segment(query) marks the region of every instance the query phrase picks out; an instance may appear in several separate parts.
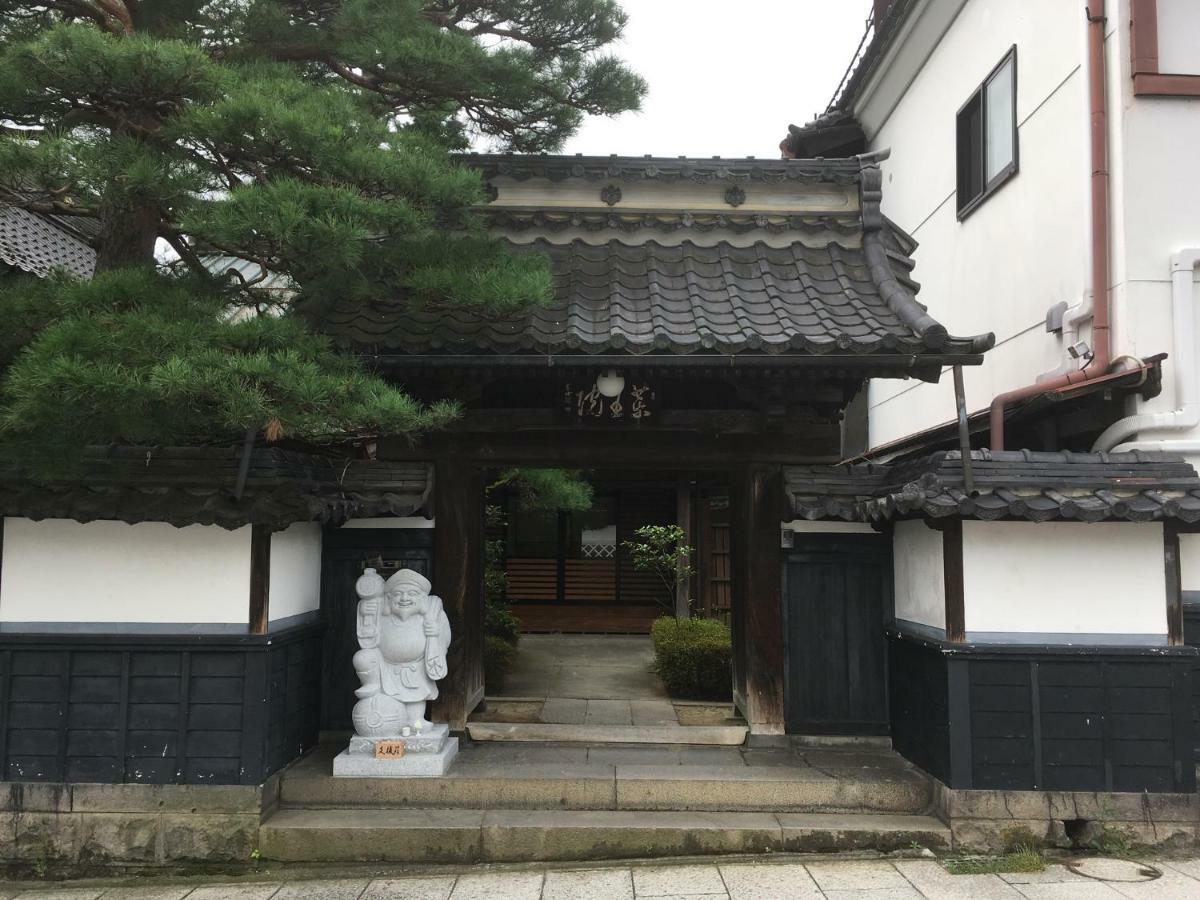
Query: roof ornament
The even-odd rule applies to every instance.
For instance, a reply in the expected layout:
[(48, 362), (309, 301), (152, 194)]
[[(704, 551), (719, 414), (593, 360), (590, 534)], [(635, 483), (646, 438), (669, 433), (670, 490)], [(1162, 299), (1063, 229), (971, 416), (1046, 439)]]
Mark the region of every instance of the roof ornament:
[(736, 208), (744, 203), (746, 199), (746, 193), (741, 187), (736, 185), (728, 188), (725, 192), (724, 199), (727, 204)]
[(610, 206), (616, 205), (622, 198), (622, 192), (620, 188), (613, 184), (609, 184), (600, 191), (600, 197), (601, 201)]

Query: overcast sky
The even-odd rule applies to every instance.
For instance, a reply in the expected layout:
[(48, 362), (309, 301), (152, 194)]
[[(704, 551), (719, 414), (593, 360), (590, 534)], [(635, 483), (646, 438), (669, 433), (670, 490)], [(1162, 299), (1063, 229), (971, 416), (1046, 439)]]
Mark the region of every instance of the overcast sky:
[(862, 36), (871, 0), (622, 0), (630, 19), (623, 41), (613, 49), (650, 83), (642, 111), (611, 119), (590, 118), (564, 149), (565, 153), (678, 156), (750, 156), (779, 158), (778, 145), (789, 123), (802, 124), (824, 110)]

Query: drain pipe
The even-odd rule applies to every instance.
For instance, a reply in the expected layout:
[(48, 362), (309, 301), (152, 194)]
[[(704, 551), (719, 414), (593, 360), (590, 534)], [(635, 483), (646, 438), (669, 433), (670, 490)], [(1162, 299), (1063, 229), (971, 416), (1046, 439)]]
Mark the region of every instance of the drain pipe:
[(990, 449), (1004, 450), (1004, 417), (1006, 407), (1013, 403), (1095, 379), (1107, 374), (1112, 361), (1109, 285), (1109, 232), (1106, 87), (1104, 46), (1106, 18), (1105, 0), (1088, 0), (1086, 7), (1088, 28), (1090, 143), (1091, 153), (1091, 233), (1092, 263), (1091, 267), (1092, 303), (1092, 357), (1083, 368), (997, 395), (990, 405)]
[(1176, 409), (1169, 412), (1137, 414), (1117, 421), (1102, 433), (1093, 446), (1094, 451), (1121, 451), (1137, 449), (1155, 449), (1200, 452), (1200, 440), (1179, 440), (1122, 442), (1143, 431), (1153, 429), (1188, 431), (1200, 424), (1200, 402), (1196, 353), (1194, 344), (1196, 335), (1193, 290), (1194, 271), (1200, 264), (1200, 248), (1190, 248), (1171, 257), (1173, 354)]

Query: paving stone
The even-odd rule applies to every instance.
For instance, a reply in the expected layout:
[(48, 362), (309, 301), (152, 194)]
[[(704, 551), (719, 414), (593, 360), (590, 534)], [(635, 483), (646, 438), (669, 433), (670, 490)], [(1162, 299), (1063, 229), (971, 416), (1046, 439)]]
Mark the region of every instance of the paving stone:
[(1085, 882), (1093, 881), (1069, 870), (1066, 866), (1057, 864), (1049, 864), (1042, 872), (1016, 873), (1000, 873), (999, 877), (1008, 883), (1016, 885), (1054, 883)]
[(108, 889), (103, 895), (103, 900), (179, 900), (184, 897), (192, 890), (192, 886), (159, 887), (121, 887)]
[(588, 703), (587, 699), (563, 698), (547, 698), (543, 706), (540, 715), (540, 721), (546, 723), (579, 725), (585, 722)]
[(1083, 883), (1050, 883), (1024, 884), (1019, 886), (1021, 894), (1028, 900), (1122, 900), (1122, 895), (1104, 882), (1088, 880)]
[(451, 894), (451, 900), (496, 900), (500, 898), (507, 900), (537, 900), (541, 895), (543, 879), (543, 872), (496, 872), (495, 873), (469, 874), (460, 876)]
[(1163, 862), (1154, 862), (1160, 869), (1167, 870), (1173, 870), (1187, 877), (1200, 881), (1200, 859), (1193, 859), (1189, 860), (1174, 860)]
[(675, 708), (668, 700), (632, 700), (630, 704), (633, 724), (642, 725), (678, 724)]
[(1134, 860), (1099, 857), (1084, 858), (1073, 863), (1070, 867), (1072, 871), (1084, 876), (1108, 883), (1116, 882), (1137, 883), (1156, 880), (1158, 871)]
[(1136, 883), (1110, 883), (1110, 886), (1122, 896), (1131, 900), (1196, 900), (1200, 895), (1200, 882), (1186, 875), (1160, 864), (1156, 864), (1163, 872), (1163, 876), (1152, 881)]
[(894, 867), (906, 878), (929, 900), (1021, 900), (1022, 896), (1017, 888), (1000, 879), (997, 875), (952, 875), (940, 863), (930, 860), (895, 861)]
[(659, 898), (673, 896), (712, 896), (729, 897), (718, 867), (714, 865), (694, 865), (690, 866), (633, 868), (633, 880), (636, 898), (652, 897)]
[[(369, 883), (369, 879), (341, 879), (337, 880), (303, 881), (286, 884), (270, 900), (356, 900), (365, 890)], [(103, 900), (108, 900), (107, 895)]]
[(820, 898), (822, 894), (803, 864), (750, 863), (725, 865), (719, 867), (727, 890), (732, 900), (776, 900), (781, 897), (796, 898), (800, 900), (807, 898)]
[(616, 766), (677, 766), (681, 763), (679, 751), (662, 747), (648, 747), (630, 747), (590, 748), (588, 754), (588, 763), (600, 763)]
[(428, 878), (377, 879), (371, 882), (359, 900), (448, 900), (455, 883), (455, 877), (436, 877)]
[(15, 900), (96, 900), (101, 894), (102, 889), (92, 888), (81, 888), (77, 889), (69, 889), (45, 891), (41, 890), (34, 890), (23, 892), (17, 895)]
[(780, 748), (754, 748), (741, 750), (742, 762), (747, 766), (764, 767), (781, 767), (802, 768), (807, 766), (801, 756), (790, 749)]
[(736, 767), (745, 765), (740, 749), (736, 747), (685, 747), (680, 750), (680, 762), (684, 765), (711, 766), (732, 766)]
[(632, 875), (628, 869), (546, 872), (542, 895), (542, 900), (633, 900), (634, 894)]
[(808, 870), (820, 889), (827, 894), (831, 891), (881, 890), (886, 889), (901, 890), (912, 887), (890, 862), (855, 862), (815, 862), (807, 865)]
[(834, 890), (825, 892), (826, 900), (924, 900), (921, 894), (911, 885), (899, 888), (894, 888), (851, 890)]
[(600, 699), (588, 699), (587, 704), (587, 710), (584, 725), (633, 725), (630, 700)]
[(268, 900), (280, 889), (281, 883), (240, 884), (224, 884), (210, 885), (196, 888), (187, 896), (188, 900)]

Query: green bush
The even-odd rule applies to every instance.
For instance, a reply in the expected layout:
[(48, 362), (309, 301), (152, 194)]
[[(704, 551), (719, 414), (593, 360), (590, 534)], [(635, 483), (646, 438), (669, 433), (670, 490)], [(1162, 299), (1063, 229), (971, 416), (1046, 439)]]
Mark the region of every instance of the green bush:
[(484, 632), (486, 636), (493, 636), (501, 639), (515, 647), (519, 643), (520, 635), (520, 622), (513, 614), (506, 603), (493, 601), (489, 601), (485, 607), (485, 615)]
[(516, 656), (516, 649), (514, 645), (501, 637), (489, 634), (484, 637), (483, 657), (485, 685), (489, 694), (495, 694), (503, 689), (506, 677), (512, 666)]
[(656, 671), (672, 697), (711, 700), (728, 700), (731, 696), (732, 662), (732, 645), (730, 629), (723, 623), (713, 619), (680, 619), (673, 617), (662, 617), (653, 622), (651, 635), (654, 646)]

